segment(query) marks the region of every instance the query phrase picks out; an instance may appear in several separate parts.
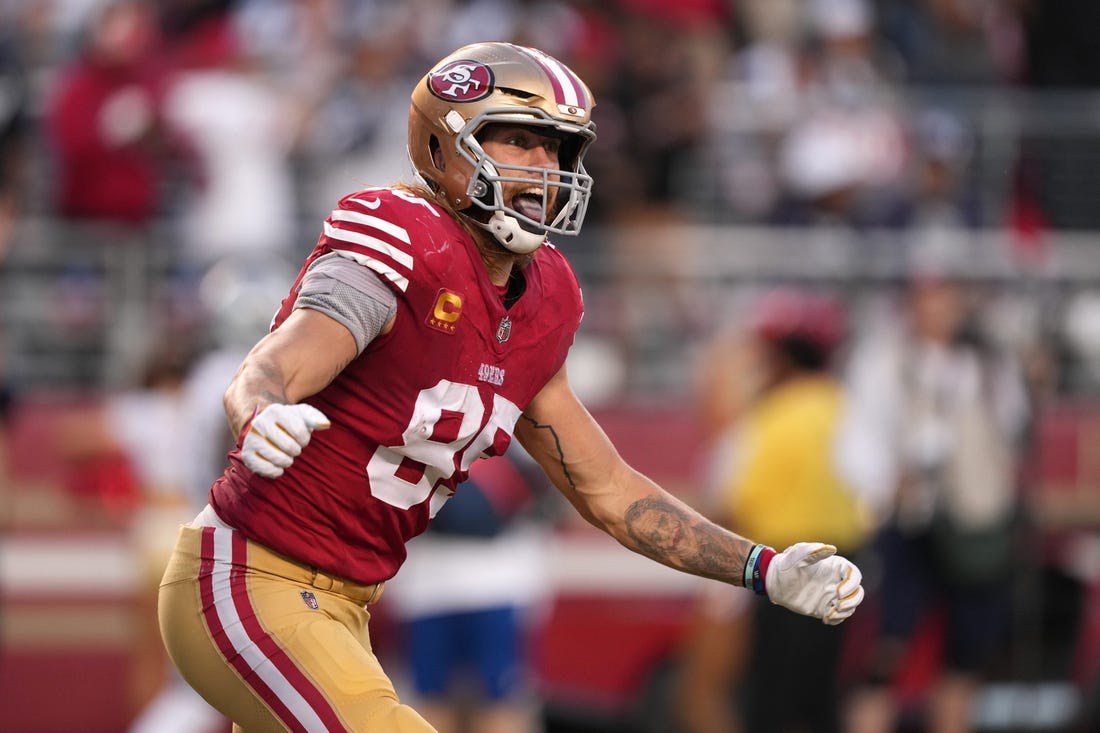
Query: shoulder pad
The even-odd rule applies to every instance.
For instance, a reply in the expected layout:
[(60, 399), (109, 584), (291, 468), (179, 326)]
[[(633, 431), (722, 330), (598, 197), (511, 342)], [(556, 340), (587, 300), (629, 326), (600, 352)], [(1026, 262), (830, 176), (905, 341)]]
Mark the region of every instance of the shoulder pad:
[(328, 246), (372, 269), (394, 288), (402, 292), (406, 291), (419, 261), (423, 261), (422, 252), (440, 249), (445, 242), (453, 238), (455, 229), (461, 230), (449, 215), (434, 203), (413, 194), (388, 188), (368, 188), (344, 197), (324, 222), (322, 238)]

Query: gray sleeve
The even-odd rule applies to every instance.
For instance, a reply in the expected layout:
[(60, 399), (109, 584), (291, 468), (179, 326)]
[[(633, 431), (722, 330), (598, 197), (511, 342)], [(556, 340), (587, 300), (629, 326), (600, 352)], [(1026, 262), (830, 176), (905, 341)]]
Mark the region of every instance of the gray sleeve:
[(374, 272), (352, 260), (333, 252), (318, 259), (312, 264), (303, 278), (295, 303), (295, 308), (309, 308), (324, 313), (347, 327), (355, 339), (360, 354), (395, 314), (397, 309), (396, 295)]

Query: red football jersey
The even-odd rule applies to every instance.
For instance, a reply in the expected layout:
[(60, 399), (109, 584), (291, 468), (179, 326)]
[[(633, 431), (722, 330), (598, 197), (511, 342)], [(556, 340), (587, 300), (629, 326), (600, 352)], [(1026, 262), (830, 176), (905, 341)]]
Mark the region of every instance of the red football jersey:
[(245, 468), (237, 450), (230, 454), (230, 466), (211, 488), (210, 502), (222, 519), (255, 541), (333, 574), (366, 584), (392, 578), (406, 557), (405, 542), (425, 529), (429, 520), (465, 478), (474, 459), (504, 453), (522, 410), (563, 364), (584, 311), (578, 281), (564, 256), (551, 245), (542, 246), (522, 272), (527, 289), (509, 309), (489, 278), (473, 239), (442, 208), (404, 191), (371, 188), (345, 197), (324, 223), (324, 230), (272, 324), (276, 329), (291, 312), (299, 282), (312, 261), (336, 249), (379, 274), (397, 295), (397, 319), (391, 332), (374, 340), (327, 388), (306, 400), (331, 419), (331, 429), (314, 432), (310, 443), (279, 479), (264, 479)]

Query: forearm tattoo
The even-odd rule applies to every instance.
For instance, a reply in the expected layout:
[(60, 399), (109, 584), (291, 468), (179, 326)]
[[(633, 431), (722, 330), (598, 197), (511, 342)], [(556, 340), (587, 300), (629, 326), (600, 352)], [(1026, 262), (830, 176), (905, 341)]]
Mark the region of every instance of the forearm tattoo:
[(676, 503), (660, 496), (651, 496), (634, 502), (627, 510), (624, 517), (627, 531), (637, 551), (664, 564), (696, 575), (740, 584), (746, 557), (745, 543), (735, 535)]
[[(743, 570), (751, 544), (671, 499), (668, 495), (658, 494), (634, 501), (622, 516), (627, 535), (625, 544), (642, 554), (665, 565), (696, 575), (742, 585)], [(552, 425), (540, 423), (527, 415), (520, 416), (535, 429), (548, 431), (554, 442), (554, 452), (562, 477), (569, 487), (575, 491), (577, 486), (570, 472), (558, 434)]]
[(238, 375), (242, 382), (244, 393), (254, 393), (259, 399), (246, 402), (234, 401), (229, 414), (230, 427), (234, 435), (238, 435), (255, 411), (259, 411), (272, 404), (286, 403), (288, 398), (282, 384), (281, 376), (277, 369), (266, 363), (261, 363), (254, 366), (254, 371), (247, 376)]
[(549, 431), (554, 441), (559, 466), (563, 477), (571, 489), (576, 490), (576, 485), (568, 469), (558, 434), (552, 426), (547, 424), (541, 424), (525, 414), (520, 417), (530, 423), (532, 427), (536, 429)]

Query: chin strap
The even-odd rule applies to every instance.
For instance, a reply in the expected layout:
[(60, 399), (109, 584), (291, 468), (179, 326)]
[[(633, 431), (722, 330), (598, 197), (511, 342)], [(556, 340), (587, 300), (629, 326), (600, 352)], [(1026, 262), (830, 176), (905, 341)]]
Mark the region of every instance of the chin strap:
[(545, 233), (530, 232), (523, 228), (516, 219), (499, 210), (494, 212), (487, 222), (475, 222), (481, 227), (492, 234), (497, 241), (506, 249), (517, 254), (530, 254), (539, 248), (546, 239)]

